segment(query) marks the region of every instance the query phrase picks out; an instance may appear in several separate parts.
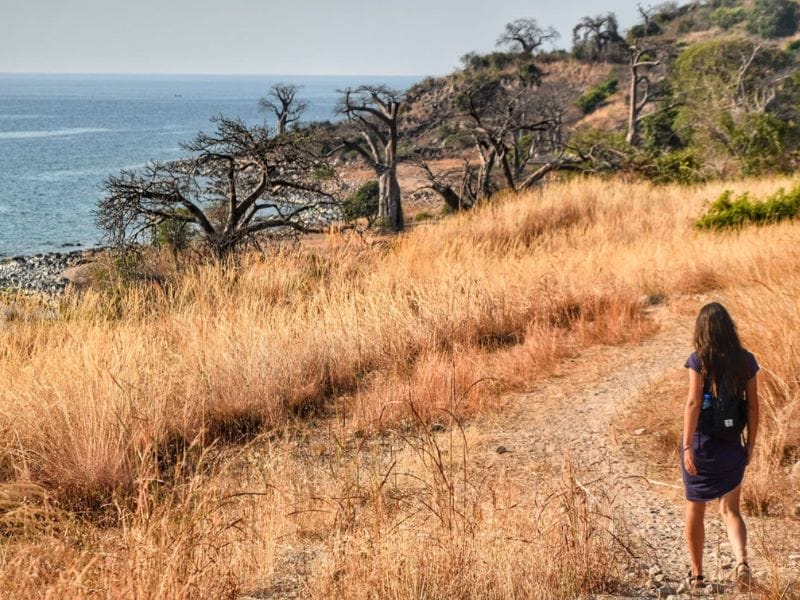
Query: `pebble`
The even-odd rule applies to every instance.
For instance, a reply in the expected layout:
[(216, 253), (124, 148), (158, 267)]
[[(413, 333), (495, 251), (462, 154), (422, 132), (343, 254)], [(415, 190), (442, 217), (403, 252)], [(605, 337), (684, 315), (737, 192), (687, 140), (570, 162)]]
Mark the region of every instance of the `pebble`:
[(660, 598), (666, 598), (675, 596), (676, 592), (675, 588), (670, 585), (662, 585), (658, 590), (658, 594)]
[(636, 430), (635, 429), (634, 434), (636, 436), (640, 436), (647, 432), (646, 428), (640, 428)]
[(509, 451), (506, 447), (501, 445), (502, 446), (497, 447), (496, 452), (496, 453), (500, 454), (504, 454), (509, 452)]
[(0, 259), (0, 291), (5, 290), (20, 291), (24, 293), (42, 293), (50, 296), (61, 294), (66, 289), (68, 282), (62, 275), (64, 270), (89, 259), (98, 250), (77, 250), (69, 252), (58, 252), (28, 256), (18, 256), (5, 260)]

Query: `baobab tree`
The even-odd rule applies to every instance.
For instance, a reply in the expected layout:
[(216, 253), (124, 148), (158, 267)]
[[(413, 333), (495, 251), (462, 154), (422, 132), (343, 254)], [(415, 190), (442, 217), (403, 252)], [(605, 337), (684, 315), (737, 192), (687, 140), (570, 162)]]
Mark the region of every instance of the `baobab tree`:
[(332, 191), (325, 189), (313, 175), (324, 164), (315, 149), (315, 141), (299, 131), (275, 137), (265, 126), (249, 127), (242, 120), (219, 117), (213, 120), (217, 129), (213, 134), (199, 133), (194, 140), (182, 146), (193, 155), (186, 160), (170, 163), (152, 163), (139, 171), (125, 171), (106, 180), (104, 196), (97, 210), (97, 223), (113, 246), (123, 247), (143, 240), (165, 222), (183, 224), (194, 229), (218, 259), (223, 259), (257, 234), (275, 229), (308, 232), (314, 230), (305, 217), (311, 209), (337, 202)]
[(529, 19), (518, 19), (506, 24), (505, 31), (497, 40), (496, 45), (501, 46), (508, 47), (526, 54), (531, 55), (547, 41), (552, 41), (558, 38), (559, 34), (553, 27), (541, 28), (535, 19), (531, 18)]
[(621, 48), (624, 41), (619, 33), (617, 19), (614, 13), (609, 12), (605, 15), (589, 16), (583, 17), (573, 29), (573, 44), (576, 57), (595, 61), (605, 59), (618, 59), (613, 49)]
[(397, 177), (399, 131), (398, 126), (402, 97), (400, 93), (388, 87), (365, 85), (354, 89), (348, 88), (342, 91), (342, 97), (336, 111), (346, 118), (350, 126), (350, 132), (340, 137), (340, 143), (332, 152), (347, 150), (356, 152), (374, 171), (379, 183), (378, 218), (384, 220), (393, 231), (401, 231), (404, 227), (401, 193)]
[(306, 102), (298, 99), (297, 94), (300, 88), (291, 84), (277, 83), (271, 87), (266, 97), (260, 99), (259, 104), (262, 111), (271, 112), (276, 116), (276, 130), (279, 135), (287, 132), (289, 128), (297, 123), (308, 106)]

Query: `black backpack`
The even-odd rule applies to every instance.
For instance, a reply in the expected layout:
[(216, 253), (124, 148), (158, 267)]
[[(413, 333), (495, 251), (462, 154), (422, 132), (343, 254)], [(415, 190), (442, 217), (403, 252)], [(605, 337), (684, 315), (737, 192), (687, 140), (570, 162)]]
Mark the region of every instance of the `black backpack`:
[[(723, 387), (717, 397), (712, 395), (710, 404), (706, 401), (705, 396), (708, 392), (704, 392), (704, 399), (698, 429), (703, 433), (719, 439), (730, 441), (740, 440), (747, 422), (747, 402), (743, 394), (738, 395), (730, 394)], [(706, 385), (703, 390), (711, 389), (711, 385)]]

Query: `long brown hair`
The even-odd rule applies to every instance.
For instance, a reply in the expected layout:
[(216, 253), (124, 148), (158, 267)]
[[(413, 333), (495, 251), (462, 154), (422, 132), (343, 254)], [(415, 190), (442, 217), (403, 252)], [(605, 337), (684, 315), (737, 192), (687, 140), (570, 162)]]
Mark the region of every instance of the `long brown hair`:
[(727, 392), (739, 396), (744, 393), (747, 381), (747, 374), (745, 352), (741, 344), (735, 324), (725, 307), (719, 303), (715, 302), (706, 305), (701, 309), (696, 320), (694, 335), (694, 346), (702, 367), (702, 375), (710, 382), (713, 393), (719, 396), (719, 390), (723, 389)]

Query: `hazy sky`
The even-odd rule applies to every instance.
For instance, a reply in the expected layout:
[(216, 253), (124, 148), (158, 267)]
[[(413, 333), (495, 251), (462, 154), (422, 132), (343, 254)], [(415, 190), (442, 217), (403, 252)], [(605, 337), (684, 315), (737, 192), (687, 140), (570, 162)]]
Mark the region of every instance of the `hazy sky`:
[(571, 28), (581, 16), (616, 11), (622, 28), (630, 26), (636, 18), (636, 0), (395, 0), (175, 0), (0, 0), (0, 72), (96, 73), (350, 74), (411, 75), (441, 74), (453, 70), (460, 56), (471, 50), (489, 51), (507, 21), (522, 17), (535, 17), (541, 25), (552, 25), (563, 33), (559, 45), (569, 48)]

